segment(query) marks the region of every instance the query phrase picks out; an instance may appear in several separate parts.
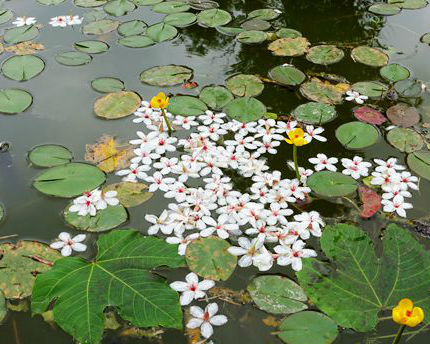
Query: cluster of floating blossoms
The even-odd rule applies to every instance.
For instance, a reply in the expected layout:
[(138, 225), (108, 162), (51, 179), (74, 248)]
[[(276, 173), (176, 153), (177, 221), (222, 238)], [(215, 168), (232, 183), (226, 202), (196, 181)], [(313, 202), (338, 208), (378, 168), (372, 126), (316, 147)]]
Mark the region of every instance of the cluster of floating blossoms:
[[(78, 25), (82, 24), (83, 20), (83, 18), (77, 15), (60, 15), (62, 16), (58, 16), (51, 18), (49, 24), (54, 27), (64, 27)], [(25, 17), (18, 17), (11, 23), (17, 27), (20, 27), (28, 25), (33, 25), (37, 23), (37, 21), (35, 17), (27, 17), (23, 16)]]

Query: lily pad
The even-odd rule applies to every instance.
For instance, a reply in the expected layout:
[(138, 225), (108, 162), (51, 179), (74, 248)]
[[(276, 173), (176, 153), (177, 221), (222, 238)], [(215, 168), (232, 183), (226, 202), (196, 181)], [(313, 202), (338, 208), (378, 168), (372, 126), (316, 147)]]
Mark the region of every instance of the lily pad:
[(363, 149), (371, 146), (376, 143), (379, 139), (379, 131), (373, 126), (369, 124), (357, 121), (346, 123), (337, 128), (335, 133), (336, 137), (343, 146), (348, 149)]
[(238, 121), (243, 123), (255, 121), (259, 119), (263, 118), (267, 111), (265, 105), (257, 99), (252, 97), (244, 97), (242, 98), (234, 99), (224, 108), (224, 112), (228, 115), (229, 118), (234, 119)]
[(197, 15), (197, 19), (198, 23), (204, 26), (209, 27), (213, 27), (222, 26), (228, 24), (232, 19), (231, 14), (226, 11), (219, 9), (214, 8), (212, 9), (204, 10)]
[(132, 2), (128, 0), (110, 0), (105, 4), (104, 8), (105, 12), (112, 16), (122, 16), (132, 11), (136, 8), (136, 5)]
[(159, 3), (165, 0), (133, 0), (136, 5), (141, 6), (147, 6), (151, 5), (151, 6)]
[(237, 257), (232, 255), (227, 251), (230, 246), (228, 242), (217, 237), (210, 237), (206, 238), (201, 238), (193, 241), (187, 246), (186, 255), (186, 259), (189, 269), (205, 279), (211, 279), (216, 281), (228, 279), (235, 269), (237, 264)]
[(107, 0), (74, 0), (74, 4), (79, 7), (90, 8), (98, 7), (103, 5), (106, 4)]
[(70, 203), (67, 208), (63, 213), (66, 223), (79, 230), (87, 231), (92, 232), (101, 232), (109, 230), (117, 227), (121, 225), (126, 222), (128, 218), (128, 214), (124, 206), (120, 204), (115, 206), (109, 206), (105, 209), (101, 210), (98, 210), (95, 216), (85, 215), (87, 216), (80, 216), (76, 213), (70, 212), (67, 209), (74, 203)]
[(247, 21), (246, 21), (243, 23), (241, 25), (242, 28), (247, 31), (263, 31), (268, 30), (271, 26), (272, 25), (268, 22), (264, 20), (258, 19), (252, 19)]
[(234, 97), (230, 91), (224, 87), (220, 86), (207, 86), (201, 90), (200, 95), (199, 93), (199, 98), (207, 104), (209, 108), (213, 109), (218, 110), (222, 109), (224, 107), (234, 99)]
[(99, 20), (105, 19), (107, 17), (107, 13), (104, 11), (100, 9), (94, 9), (94, 10), (87, 12), (86, 12), (82, 15), (85, 21), (88, 22), (93, 22)]
[(122, 91), (126, 88), (125, 87), (124, 82), (120, 80), (115, 78), (107, 77), (102, 77), (94, 80), (91, 83), (92, 88), (97, 91), (103, 93), (108, 93)]
[(29, 93), (23, 90), (17, 89), (0, 89), (0, 113), (9, 114), (14, 114), (24, 112), (32, 103), (33, 98)]
[(65, 147), (58, 145), (46, 144), (48, 145), (41, 145), (34, 148), (28, 153), (28, 158), (31, 163), (36, 166), (41, 167), (52, 167), (66, 164), (71, 162), (73, 156), (71, 152)]
[(378, 3), (370, 6), (368, 10), (370, 12), (375, 14), (389, 16), (398, 14), (401, 10), (401, 8), (396, 5), (387, 3)]
[(323, 65), (328, 65), (336, 63), (340, 61), (344, 56), (344, 52), (340, 49), (333, 45), (321, 45), (310, 48), (306, 56), (306, 59), (313, 63)]
[(299, 121), (308, 124), (316, 124), (320, 125), (331, 121), (335, 119), (337, 115), (335, 107), (331, 105), (313, 102), (309, 102), (298, 106), (292, 113), (295, 118)]
[(363, 106), (356, 108), (353, 110), (354, 116), (358, 119), (363, 122), (370, 123), (368, 124), (380, 125), (384, 123), (387, 119), (383, 116), (381, 112), (373, 108), (366, 106)]
[(327, 316), (321, 313), (313, 311), (305, 311), (289, 316), (280, 324), (278, 337), (284, 342), (288, 344), (300, 344), (304, 343), (321, 344), (329, 344), (335, 341), (338, 335), (338, 328), (335, 322)]
[(266, 40), (267, 39), (267, 35), (265, 32), (261, 31), (257, 31), (251, 30), (253, 31), (244, 31), (238, 34), (237, 37), (238, 41), (242, 43), (249, 44), (257, 44), (262, 42)]
[(63, 65), (70, 66), (79, 66), (87, 64), (91, 62), (92, 58), (91, 56), (85, 53), (77, 51), (69, 51), (65, 52), (59, 53), (55, 55), (55, 60), (59, 63)]
[(37, 0), (38, 3), (49, 6), (53, 6), (58, 5), (64, 2), (66, 0)]
[(155, 42), (149, 37), (142, 35), (134, 35), (132, 36), (127, 36), (122, 38), (118, 40), (118, 43), (126, 47), (131, 48), (144, 48), (155, 44), (157, 42)]
[(381, 68), (380, 72), (381, 76), (391, 82), (395, 82), (399, 81), (404, 80), (410, 77), (410, 71), (405, 67), (395, 63), (393, 63), (388, 65)]
[(183, 12), (190, 10), (190, 6), (186, 3), (182, 1), (169, 1), (167, 2), (162, 2), (153, 6), (152, 9), (155, 12), (165, 14), (169, 14)]
[(282, 28), (276, 32), (277, 37), (282, 38), (295, 38), (302, 37), (302, 33), (296, 30), (288, 28)]
[(375, 67), (381, 67), (387, 65), (389, 61), (389, 56), (380, 49), (366, 46), (359, 46), (361, 47), (354, 48), (351, 53), (351, 56), (354, 61), (370, 66)]
[(172, 86), (186, 82), (192, 78), (193, 74), (193, 70), (189, 68), (184, 66), (174, 65), (167, 65), (163, 66), (158, 66), (150, 68), (142, 72), (140, 76), (140, 80), (145, 83), (154, 86), (164, 87), (167, 86)]
[(56, 260), (62, 256), (58, 251), (51, 249), (48, 245), (34, 241), (19, 241), (16, 245), (9, 243), (4, 243), (0, 244), (0, 290), (2, 290), (6, 299), (23, 299), (31, 295), (36, 276), (40, 273), (48, 271)]
[(170, 40), (176, 37), (178, 33), (177, 29), (173, 26), (162, 22), (161, 23), (155, 24), (147, 28), (146, 33), (146, 35), (154, 41), (157, 42), (162, 42)]
[(188, 0), (189, 5), (190, 3), (191, 8), (198, 10), (204, 10), (218, 8), (219, 6), (218, 2), (210, 0)]
[(425, 0), (388, 0), (389, 5), (390, 4), (394, 4), (399, 7), (405, 9), (420, 9), (426, 7), (428, 4), (429, 3)]
[(177, 115), (186, 116), (197, 116), (202, 114), (208, 109), (206, 105), (203, 101), (196, 97), (190, 96), (175, 96), (170, 99), (169, 104), (167, 110), (173, 114)]
[(411, 153), (420, 150), (424, 145), (424, 141), (420, 135), (412, 129), (406, 128), (396, 128), (389, 131), (387, 135), (387, 141), (401, 152)]
[(301, 85), (300, 90), (303, 95), (310, 100), (326, 104), (338, 104), (342, 102), (343, 98), (344, 89), (328, 82), (324, 82), (317, 78), (311, 78), (313, 79)]
[(26, 81), (33, 78), (41, 73), (45, 69), (45, 64), (42, 59), (36, 56), (30, 55), (25, 55), (21, 56), (13, 56), (4, 61), (1, 67), (1, 70), (4, 75), (9, 78), (16, 81)]
[(407, 163), (410, 169), (415, 173), (421, 177), (430, 181), (430, 152), (426, 151), (417, 151), (407, 156)]
[(423, 43), (429, 44), (430, 46), (430, 33), (425, 33), (422, 37), (421, 35), (420, 41)]
[(87, 41), (83, 41), (74, 43), (74, 45), (75, 49), (81, 52), (87, 53), (90, 54), (99, 54), (108, 51), (109, 47), (110, 46), (106, 43), (101, 41), (93, 40), (89, 40)]
[(82, 31), (84, 34), (91, 35), (101, 35), (106, 34), (113, 31), (117, 29), (119, 25), (119, 21), (108, 19), (101, 19), (103, 20), (99, 20), (91, 22), (83, 26)]
[(34, 185), (37, 190), (45, 194), (58, 197), (69, 198), (79, 196), (85, 192), (92, 191), (105, 182), (106, 176), (99, 168), (85, 163), (71, 163), (53, 167), (40, 174), (34, 181)]
[(289, 57), (299, 56), (305, 54), (308, 50), (310, 43), (306, 38), (302, 37), (298, 37), (294, 38), (281, 38), (276, 40), (269, 45), (268, 49), (273, 52), (274, 55), (279, 56), (291, 56)]
[(278, 18), (282, 12), (279, 10), (268, 8), (264, 9), (260, 9), (254, 10), (249, 13), (247, 17), (250, 19), (256, 18), (254, 19), (268, 20), (272, 20)]
[(298, 69), (292, 66), (288, 66), (280, 65), (270, 70), (268, 74), (271, 79), (283, 85), (290, 86), (295, 86), (299, 85), (306, 79), (306, 75)]
[(314, 192), (318, 195), (326, 197), (342, 197), (347, 196), (353, 193), (357, 190), (358, 186), (356, 181), (352, 178), (339, 172), (324, 171), (320, 171), (313, 174), (308, 178), (307, 182), (307, 186)]
[(125, 22), (119, 25), (118, 30), (117, 28), (118, 33), (122, 36), (130, 36), (139, 35), (145, 32), (147, 25), (144, 21), (140, 20), (133, 20), (131, 21)]
[(183, 12), (179, 13), (173, 13), (166, 16), (163, 20), (165, 23), (176, 27), (186, 27), (196, 22), (197, 21), (197, 17), (194, 13), (186, 12)]
[(253, 279), (247, 287), (247, 291), (249, 292), (252, 299), (258, 308), (269, 313), (276, 314), (290, 314), (298, 312), (308, 308), (306, 304), (307, 298), (302, 289), (302, 288), (293, 281), (285, 277), (274, 275), (263, 275)]
[(391, 122), (397, 126), (402, 127), (411, 127), (420, 122), (420, 116), (417, 109), (406, 104), (400, 103), (389, 108), (386, 113)]
[(241, 97), (249, 97), (256, 96), (262, 93), (264, 87), (264, 83), (257, 77), (253, 75), (243, 74), (239, 74), (229, 78), (226, 82), (227, 88), (235, 95)]
[(394, 87), (399, 96), (414, 98), (420, 96), (422, 92), (422, 84), (421, 82), (416, 80), (407, 79), (395, 83)]
[(8, 9), (0, 9), (0, 24), (3, 24), (9, 21), (13, 18), (14, 15), (12, 11)]
[(119, 183), (111, 184), (103, 188), (103, 192), (113, 191), (117, 191), (117, 197), (121, 204), (125, 207), (129, 208), (138, 206), (143, 203), (149, 200), (153, 195), (153, 193), (145, 191), (148, 187), (148, 186), (142, 183), (124, 182)]
[(133, 92), (129, 91), (121, 91), (119, 92), (109, 93), (108, 95), (98, 98), (94, 104), (94, 113), (99, 117), (106, 119), (116, 119), (125, 117), (130, 115), (134, 113), (141, 105), (141, 100), (140, 96)]
[(6, 30), (3, 37), (4, 42), (10, 44), (14, 44), (34, 39), (39, 33), (39, 30), (36, 25), (24, 25), (26, 26), (18, 27)]
[(358, 82), (352, 85), (352, 89), (362, 95), (366, 95), (370, 98), (379, 98), (383, 96), (388, 90), (388, 86), (378, 81), (366, 81), (362, 82)]
[(217, 29), (216, 30), (224, 35), (233, 37), (238, 35), (239, 34), (244, 31), (242, 28), (236, 27), (227, 27), (219, 26), (215, 28)]

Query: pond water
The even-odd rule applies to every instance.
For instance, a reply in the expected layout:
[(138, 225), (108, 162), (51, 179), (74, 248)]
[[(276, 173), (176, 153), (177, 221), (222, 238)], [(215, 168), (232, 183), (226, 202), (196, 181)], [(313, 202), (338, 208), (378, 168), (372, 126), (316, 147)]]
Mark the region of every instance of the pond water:
[[(72, 14), (82, 16), (93, 9), (78, 7), (68, 0), (56, 6), (45, 6), (34, 0), (4, 2), (3, 7), (13, 11), (14, 16), (34, 16), (43, 27), (35, 40), (46, 48), (36, 54), (45, 62), (45, 70), (36, 77), (20, 83), (0, 75), (1, 89), (17, 88), (25, 90), (33, 96), (33, 103), (25, 112), (12, 116), (0, 114), (0, 140), (12, 143), (9, 152), (0, 153), (0, 200), (7, 213), (0, 225), (0, 237), (15, 235), (7, 241), (27, 239), (50, 243), (63, 231), (80, 234), (65, 223), (61, 213), (71, 200), (45, 196), (31, 185), (33, 181), (43, 170), (30, 166), (26, 155), (33, 147), (48, 143), (64, 145), (72, 152), (75, 161), (84, 161), (85, 145), (94, 143), (102, 135), (113, 135), (125, 141), (135, 138), (136, 126), (130, 117), (111, 121), (98, 118), (93, 114), (93, 103), (102, 95), (91, 88), (91, 81), (102, 76), (123, 80), (126, 90), (132, 90), (148, 101), (161, 90), (172, 95), (179, 94), (198, 95), (200, 90), (207, 85), (223, 85), (229, 76), (239, 73), (267, 77), (268, 70), (285, 63), (291, 63), (310, 77), (328, 73), (342, 76), (351, 84), (362, 81), (381, 80), (379, 69), (355, 62), (350, 58), (350, 48), (362, 45), (373, 45), (387, 49), (391, 63), (398, 63), (409, 69), (412, 78), (430, 84), (429, 46), (420, 42), (420, 37), (429, 31), (430, 6), (414, 10), (403, 10), (395, 16), (377, 17), (366, 10), (372, 1), (358, 0), (278, 0), (218, 1), (220, 8), (232, 14), (235, 19), (229, 26), (238, 26), (252, 10), (263, 8), (277, 8), (283, 13), (270, 23), (276, 28), (290, 28), (300, 31), (314, 46), (325, 43), (336, 45), (345, 51), (345, 57), (338, 63), (328, 66), (314, 64), (302, 57), (276, 57), (267, 48), (269, 42), (247, 45), (214, 29), (195, 25), (179, 29), (179, 35), (174, 39), (141, 49), (128, 48), (117, 44), (119, 34), (115, 31), (98, 36), (87, 36), (82, 33), (82, 25), (64, 28), (53, 27), (47, 24), (53, 16)], [(261, 322), (269, 315), (250, 304), (240, 306), (218, 300), (221, 314), (226, 314), (230, 321), (224, 326), (215, 329), (214, 343), (283, 343), (272, 333), (278, 330)], [(341, 124), (356, 120), (351, 111), (357, 104), (344, 102), (336, 106), (338, 118), (323, 125), (328, 143), (311, 144), (299, 149), (299, 160), (304, 164), (319, 153), (340, 159), (360, 155), (368, 161), (396, 157), (403, 165), (407, 156), (381, 138), (375, 145), (358, 151), (347, 150), (336, 140), (335, 131)], [(1, 343), (12, 344), (73, 343), (74, 339), (58, 327), (44, 322), (41, 316), (27, 312), (10, 312), (0, 329)], [(187, 90), (177, 86), (161, 88), (141, 83), (139, 74), (150, 67), (170, 64), (187, 66), (194, 71), (193, 79), (199, 87)], [(284, 116), (307, 101), (296, 88), (287, 88), (266, 82), (264, 90), (257, 98), (266, 105), (268, 111)], [(89, 39), (98, 39), (110, 45), (107, 53), (93, 54), (91, 63), (81, 66), (63, 66), (53, 58), (57, 53), (73, 50), (73, 43)], [(145, 214), (160, 214), (168, 203), (161, 192), (156, 192), (150, 200), (129, 210), (129, 221), (121, 228), (133, 228), (145, 234), (150, 224), (144, 220)], [(371, 339), (376, 336), (391, 336), (399, 327), (390, 320), (380, 321), (376, 330), (365, 334), (346, 329), (341, 331), (335, 343), (391, 342), (393, 338)], [(430, 214), (429, 181), (421, 178), (419, 192), (413, 192), (413, 209), (407, 211), (408, 219), (417, 219)], [(312, 203), (306, 210), (318, 210), (330, 223), (348, 215), (349, 204), (319, 200)], [(294, 172), (287, 167), (286, 161), (292, 159), (291, 146), (283, 142), (275, 155), (267, 156), (270, 169), (281, 171), (284, 178), (294, 178)], [(230, 279), (216, 285), (242, 291), (260, 271), (254, 267), (244, 269), (238, 267)], [(139, 6), (133, 11), (117, 19), (122, 22), (139, 19), (150, 25), (160, 22), (165, 15), (152, 11), (150, 6)], [(103, 344), (150, 343), (151, 339), (122, 336), (121, 329), (106, 331)], [(421, 123), (430, 122), (430, 96), (426, 90), (408, 102), (416, 106), (421, 116)], [(372, 238), (378, 238), (383, 221), (376, 217), (358, 221)], [(180, 331), (166, 330), (159, 340), (163, 343), (188, 343), (187, 337)], [(86, 233), (88, 249), (79, 256), (90, 258), (96, 254), (95, 244), (98, 235)], [(429, 343), (430, 333), (426, 331), (410, 338), (410, 344)], [(163, 274), (171, 281), (182, 280), (187, 272), (186, 268)], [(291, 268), (276, 266), (270, 272), (296, 278)], [(249, 183), (236, 176), (233, 183), (242, 191)], [(396, 103), (387, 99), (374, 103), (385, 109)], [(121, 177), (109, 174), (107, 184), (119, 182)], [(421, 243), (430, 250), (429, 240), (418, 236)], [(11, 21), (0, 25), (0, 31), (12, 27)], [(315, 239), (310, 245), (320, 253), (319, 244)], [(0, 56), (2, 62), (12, 54), (4, 51)], [(374, 18), (381, 18), (377, 24)]]

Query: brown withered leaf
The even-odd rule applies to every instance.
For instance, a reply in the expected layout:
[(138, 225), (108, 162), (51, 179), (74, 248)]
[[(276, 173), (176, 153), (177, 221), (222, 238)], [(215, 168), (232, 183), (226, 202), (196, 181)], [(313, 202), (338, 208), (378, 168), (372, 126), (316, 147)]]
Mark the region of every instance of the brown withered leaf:
[(262, 322), (267, 326), (272, 327), (276, 327), (276, 328), (280, 326), (281, 323), (282, 322), (273, 316), (270, 315), (265, 318), (262, 319)]
[(97, 165), (102, 170), (107, 173), (109, 173), (119, 169), (127, 168), (130, 164), (130, 158), (134, 156), (132, 145), (122, 143), (114, 137), (108, 135), (104, 135), (94, 144), (87, 144), (86, 149), (85, 160)]
[(37, 53), (38, 51), (42, 51), (46, 48), (40, 43), (37, 43), (33, 41), (25, 41), (5, 48), (3, 49), (7, 52), (11, 52), (17, 55), (28, 55)]
[(197, 87), (198, 87), (198, 83), (193, 81), (188, 81), (190, 82), (186, 82), (181, 85), (181, 88), (186, 89), (193, 89)]

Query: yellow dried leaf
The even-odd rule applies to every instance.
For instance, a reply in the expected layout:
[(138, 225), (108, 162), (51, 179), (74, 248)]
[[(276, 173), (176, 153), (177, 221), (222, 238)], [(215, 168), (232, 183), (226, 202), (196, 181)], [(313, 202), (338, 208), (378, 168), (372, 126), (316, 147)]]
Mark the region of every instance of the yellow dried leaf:
[(45, 49), (43, 45), (39, 43), (37, 43), (33, 41), (26, 41), (4, 48), (5, 51), (14, 53), (17, 55), (27, 55), (34, 54), (39, 51), (41, 51)]
[(267, 316), (266, 318), (262, 319), (263, 323), (267, 326), (274, 327), (279, 327), (281, 323), (281, 321), (280, 321), (273, 316)]
[(335, 84), (335, 88), (342, 92), (343, 93), (344, 93), (350, 89), (350, 85), (345, 83), (340, 83), (336, 85)]

